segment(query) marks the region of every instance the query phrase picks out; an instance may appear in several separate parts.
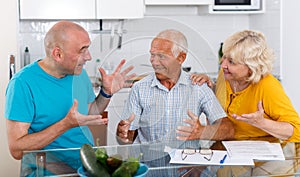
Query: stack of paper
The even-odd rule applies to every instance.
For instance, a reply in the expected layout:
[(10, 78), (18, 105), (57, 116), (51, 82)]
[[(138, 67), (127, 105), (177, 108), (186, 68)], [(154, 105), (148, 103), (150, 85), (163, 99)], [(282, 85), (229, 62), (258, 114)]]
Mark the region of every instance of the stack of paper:
[[(208, 160), (204, 158), (204, 156), (199, 153), (194, 153), (196, 154), (188, 155), (183, 161), (182, 158), (182, 149), (175, 149), (173, 153), (170, 154), (171, 158), (170, 163), (175, 164), (192, 164), (211, 165), (241, 165), (254, 166), (254, 163), (252, 159), (233, 159), (228, 156), (226, 151), (213, 150), (213, 154), (211, 160)], [(226, 158), (225, 156), (226, 154)]]
[(285, 160), (285, 158), (281, 147), (279, 143), (270, 143), (266, 141), (222, 141), (222, 142), (226, 149), (230, 157), (236, 159), (243, 159), (248, 158), (246, 159), (265, 160)]
[(182, 157), (182, 149), (173, 149), (168, 151), (171, 157), (170, 163), (179, 164), (192, 164), (215, 165), (249, 165), (254, 166), (254, 160), (285, 160), (285, 158), (281, 147), (279, 143), (270, 143), (266, 141), (221, 141), (225, 147), (227, 151), (213, 150), (213, 154), (211, 160), (205, 159), (199, 152), (189, 155), (183, 160)]

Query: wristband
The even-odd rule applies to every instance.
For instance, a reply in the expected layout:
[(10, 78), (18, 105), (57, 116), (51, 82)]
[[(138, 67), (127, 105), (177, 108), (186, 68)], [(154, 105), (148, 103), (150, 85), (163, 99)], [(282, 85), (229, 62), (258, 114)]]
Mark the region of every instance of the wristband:
[(101, 95), (106, 98), (110, 98), (114, 95), (107, 94), (104, 92), (102, 87), (101, 86), (100, 93)]

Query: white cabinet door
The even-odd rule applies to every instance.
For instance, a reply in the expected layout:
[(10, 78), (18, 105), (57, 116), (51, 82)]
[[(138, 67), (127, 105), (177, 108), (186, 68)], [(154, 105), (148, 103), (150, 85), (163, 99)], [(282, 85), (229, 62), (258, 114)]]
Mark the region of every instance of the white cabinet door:
[(95, 0), (20, 0), (20, 19), (95, 19), (96, 15), (95, 6)]
[(144, 0), (96, 0), (96, 14), (97, 14), (96, 18), (99, 19), (126, 19), (143, 18), (145, 9)]
[(124, 106), (127, 100), (130, 90), (129, 88), (123, 88), (125, 89), (121, 89), (119, 92), (115, 93), (110, 102), (108, 108), (107, 106), (108, 116), (109, 122), (108, 120), (107, 137), (107, 145), (118, 145), (117, 141), (116, 140), (116, 132), (117, 126), (119, 122), (122, 118), (121, 116), (123, 111)]

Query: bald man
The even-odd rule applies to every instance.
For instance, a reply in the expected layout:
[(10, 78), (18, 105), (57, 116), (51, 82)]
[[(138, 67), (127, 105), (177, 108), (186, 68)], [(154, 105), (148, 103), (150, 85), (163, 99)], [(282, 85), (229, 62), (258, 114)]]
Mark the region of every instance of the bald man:
[(107, 118), (103, 119), (100, 114), (104, 111), (108, 104), (112, 95), (125, 86), (125, 81), (135, 76), (134, 74), (127, 74), (134, 68), (131, 66), (125, 69), (121, 73), (121, 69), (125, 62), (123, 59), (111, 75), (106, 74), (103, 68), (99, 68), (103, 81), (103, 85), (97, 97), (94, 93), (91, 82), (86, 72), (83, 67), (86, 62), (91, 60), (91, 56), (88, 49), (91, 43), (89, 36), (86, 30), (77, 24), (69, 21), (60, 21), (53, 26), (46, 34), (44, 41), (46, 57), (36, 61), (16, 73), (9, 83), (6, 92), (5, 118), (7, 119), (7, 128), (9, 148), (12, 156), (16, 159), (21, 159), (24, 151), (44, 149), (69, 148), (81, 147), (85, 143), (93, 145), (94, 140), (90, 131), (87, 125), (96, 125), (107, 124)]

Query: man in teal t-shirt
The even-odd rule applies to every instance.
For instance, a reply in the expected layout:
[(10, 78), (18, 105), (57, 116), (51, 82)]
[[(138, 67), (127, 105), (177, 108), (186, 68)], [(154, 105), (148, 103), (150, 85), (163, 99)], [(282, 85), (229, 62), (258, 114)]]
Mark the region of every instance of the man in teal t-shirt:
[(7, 120), (7, 127), (9, 148), (12, 156), (16, 159), (21, 159), (24, 151), (44, 149), (69, 148), (79, 148), (83, 143), (93, 144), (93, 137), (87, 125), (96, 125), (107, 124), (107, 118), (102, 119), (101, 114), (107, 106), (112, 95), (125, 86), (125, 81), (135, 76), (134, 74), (126, 75), (134, 68), (131, 66), (122, 71), (120, 71), (126, 60), (122, 60), (112, 75), (106, 75), (105, 71), (101, 67), (99, 71), (102, 77), (102, 87), (97, 97), (95, 95), (90, 81), (86, 72), (83, 67), (86, 62), (91, 60), (91, 56), (88, 48), (91, 42), (88, 33), (80, 26), (72, 22), (64, 21), (60, 21), (51, 28), (46, 35), (44, 43), (45, 45), (46, 57), (27, 66), (17, 73), (13, 77), (8, 85), (6, 93), (5, 117)]
[[(65, 117), (72, 105), (75, 98), (78, 102), (78, 112), (81, 114), (88, 115), (88, 104), (92, 103), (95, 99), (95, 95), (93, 91), (92, 85), (84, 69), (80, 75), (68, 75), (63, 78), (56, 78), (46, 73), (38, 64), (40, 60), (33, 63), (15, 75), (10, 82), (7, 89), (7, 100), (5, 116), (10, 120), (27, 123), (31, 124), (28, 130), (29, 134), (40, 132)], [(65, 148), (73, 148), (83, 143), (87, 143), (93, 145), (93, 138), (87, 126), (79, 126), (70, 129), (58, 137), (51, 143), (42, 149)]]

